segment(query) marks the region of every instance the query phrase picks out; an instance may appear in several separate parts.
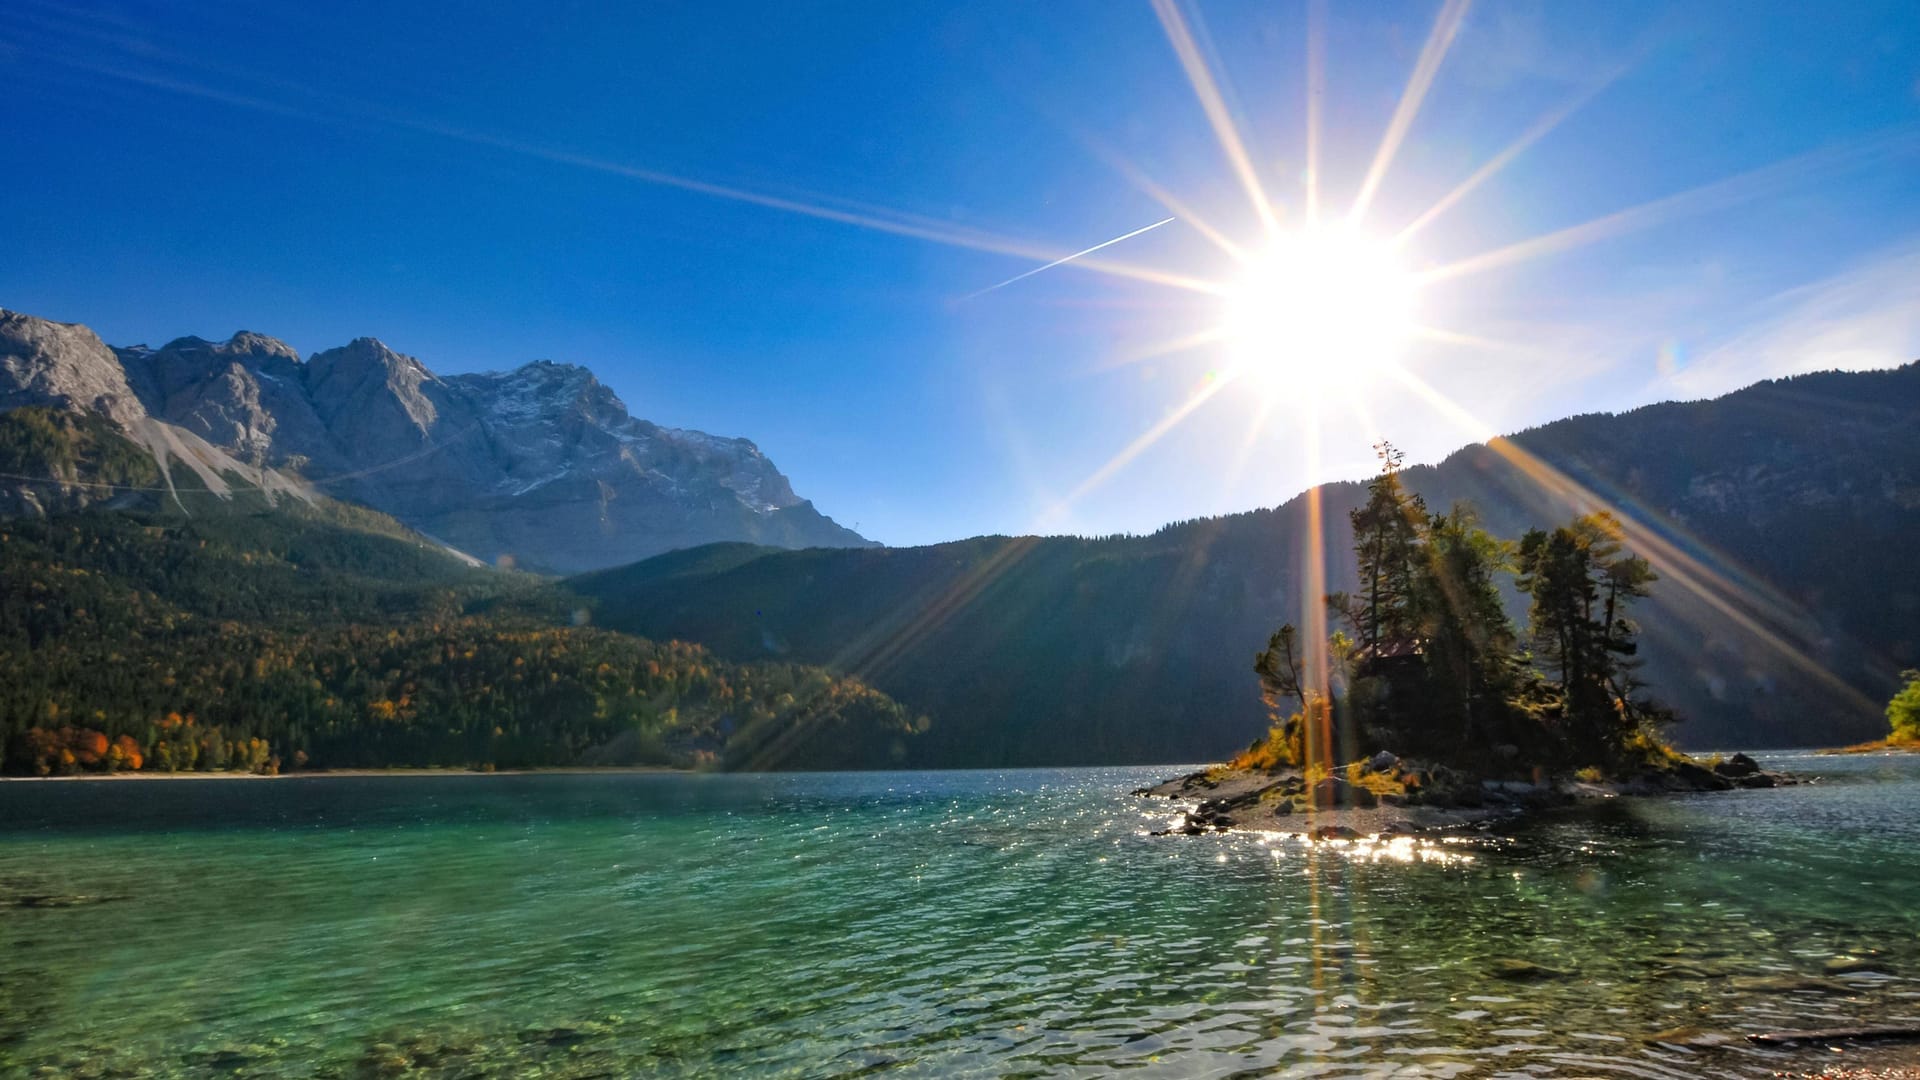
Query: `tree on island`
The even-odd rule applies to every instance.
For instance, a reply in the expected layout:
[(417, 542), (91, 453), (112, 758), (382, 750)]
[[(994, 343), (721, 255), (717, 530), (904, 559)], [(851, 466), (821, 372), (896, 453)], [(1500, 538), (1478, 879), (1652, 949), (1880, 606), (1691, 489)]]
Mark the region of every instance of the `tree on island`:
[(1900, 673), (1906, 684), (1891, 700), (1886, 711), (1891, 729), (1889, 742), (1920, 744), (1920, 670), (1907, 670)]
[[(1559, 768), (1627, 768), (1666, 754), (1655, 730), (1670, 714), (1640, 694), (1635, 624), (1628, 613), (1656, 578), (1647, 561), (1624, 550), (1620, 521), (1605, 512), (1586, 515), (1550, 531), (1532, 530), (1517, 545), (1487, 533), (1468, 503), (1435, 515), (1400, 482), (1401, 451), (1381, 443), (1382, 472), (1370, 483), (1368, 501), (1350, 514), (1360, 589), (1325, 598), (1333, 614), (1347, 626), (1326, 642), (1326, 687), (1307, 677), (1306, 648), (1292, 623), (1278, 629), (1254, 663), (1273, 728), (1240, 762), (1265, 767), (1331, 764), (1335, 731), (1347, 752), (1388, 749), (1470, 769), (1521, 761)], [(1500, 584), (1510, 574), (1531, 603), (1526, 633), (1517, 632), (1502, 603)]]
[(1589, 753), (1606, 753), (1624, 744), (1654, 706), (1632, 700), (1640, 685), (1632, 675), (1637, 663), (1636, 625), (1625, 614), (1630, 603), (1647, 595), (1656, 576), (1647, 561), (1623, 550), (1620, 523), (1613, 515), (1599, 511), (1552, 531), (1532, 530), (1520, 541), (1518, 587), (1532, 597), (1528, 632), (1535, 654), (1555, 670), (1569, 740)]

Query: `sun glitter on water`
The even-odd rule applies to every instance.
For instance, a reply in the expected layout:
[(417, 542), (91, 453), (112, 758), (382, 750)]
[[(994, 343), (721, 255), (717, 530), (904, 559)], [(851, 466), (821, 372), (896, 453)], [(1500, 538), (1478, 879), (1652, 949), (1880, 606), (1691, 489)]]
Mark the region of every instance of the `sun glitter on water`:
[(1269, 395), (1323, 397), (1330, 389), (1362, 387), (1397, 364), (1412, 338), (1418, 291), (1396, 248), (1348, 225), (1334, 223), (1277, 233), (1266, 249), (1249, 259), (1240, 277), (1225, 290), (1224, 330), (1231, 355), (1231, 372)]

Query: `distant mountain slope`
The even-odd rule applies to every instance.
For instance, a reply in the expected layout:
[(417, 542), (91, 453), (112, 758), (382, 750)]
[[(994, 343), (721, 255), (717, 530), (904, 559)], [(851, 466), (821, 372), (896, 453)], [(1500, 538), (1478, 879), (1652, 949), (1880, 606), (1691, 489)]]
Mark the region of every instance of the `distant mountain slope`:
[[(303, 360), (285, 343), (244, 331), (218, 343), (188, 336), (156, 349), (139, 346), (109, 350), (87, 329), (0, 310), (0, 412), (30, 404), (100, 415), (157, 456), (199, 460), (210, 487), (227, 474), (244, 475), (251, 485), (294, 493), (319, 492), (366, 504), (483, 560), (511, 559), (534, 568), (573, 571), (615, 565), (678, 548), (734, 539), (782, 547), (866, 546), (869, 542), (819, 513), (750, 441), (662, 427), (631, 416), (618, 398), (583, 367), (538, 361), (511, 372), (442, 376), (367, 337)], [(38, 504), (19, 483), (2, 481), (16, 494), (5, 502), (18, 512)], [(72, 491), (65, 503), (85, 502), (84, 492)]]
[[(0, 309), (0, 415), (26, 408), (48, 409), (88, 418), (84, 441), (97, 444), (102, 431), (123, 435), (150, 462), (155, 483), (172, 485), (176, 465), (183, 466), (197, 489), (219, 496), (236, 484), (272, 497), (311, 500), (315, 493), (295, 478), (240, 460), (191, 431), (152, 415), (114, 354), (84, 327), (50, 322)], [(0, 472), (0, 515), (57, 511), (109, 501), (127, 493), (125, 489), (73, 471), (75, 465), (101, 464), (86, 459), (37, 465), (32, 455), (54, 431), (43, 424), (38, 441), (15, 441), (7, 467)], [(70, 434), (80, 430), (69, 424), (53, 425)], [(116, 464), (111, 472), (126, 473), (125, 467)]]
[(34, 405), (0, 415), (0, 468), (27, 452), (77, 490), (104, 483), (123, 493), (107, 505), (0, 521), (0, 771), (22, 773), (158, 768), (269, 770), (274, 767), (701, 764), (760, 769), (893, 766), (908, 760), (917, 718), (859, 682), (781, 660), (731, 664), (690, 643), (649, 641), (573, 623), (577, 600), (538, 578), (470, 566), (375, 511), (332, 500), (275, 500), (255, 488), (213, 494), (178, 462), (169, 490), (153, 460), (98, 416)]
[[(922, 548), (874, 551), (692, 552), (574, 579), (572, 587), (595, 601), (601, 623), (636, 632), (699, 639), (729, 657), (779, 655), (857, 673), (937, 720), (922, 753), (943, 765), (1198, 760), (1237, 749), (1263, 728), (1250, 661), (1275, 625), (1301, 617), (1300, 579), (1309, 522), (1304, 495), (1278, 508), (1171, 526), (1149, 537), (1098, 540), (992, 537)], [(1814, 375), (1758, 385), (1714, 401), (1657, 405), (1618, 416), (1581, 416), (1456, 453), (1438, 466), (1409, 469), (1405, 478), (1438, 511), (1458, 498), (1474, 502), (1493, 531), (1510, 537), (1592, 507), (1583, 488), (1635, 523), (1643, 548), (1658, 548), (1668, 573), (1642, 611), (1644, 676), (1688, 718), (1677, 735), (1690, 745), (1828, 745), (1880, 734), (1879, 710), (1899, 668), (1920, 662), (1920, 564), (1910, 545), (1920, 534), (1920, 365), (1894, 371)], [(1324, 541), (1334, 557), (1330, 589), (1353, 582), (1346, 513), (1361, 501), (1362, 484), (1322, 487)], [(1547, 471), (1516, 466), (1516, 455), (1549, 465)]]

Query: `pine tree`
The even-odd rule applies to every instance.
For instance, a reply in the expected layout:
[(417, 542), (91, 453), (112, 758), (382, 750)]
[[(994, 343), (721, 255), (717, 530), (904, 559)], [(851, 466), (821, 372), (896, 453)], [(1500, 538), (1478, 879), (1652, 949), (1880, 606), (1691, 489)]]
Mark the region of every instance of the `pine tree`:
[(1458, 739), (1471, 741), (1484, 736), (1512, 688), (1517, 640), (1499, 593), (1496, 576), (1512, 570), (1512, 545), (1484, 531), (1470, 506), (1458, 503), (1445, 515), (1435, 515), (1428, 524), (1413, 596), (1418, 635), (1426, 642), (1424, 652), (1430, 694), (1441, 723)]
[(1557, 667), (1567, 727), (1584, 753), (1600, 753), (1620, 747), (1626, 728), (1640, 723), (1645, 707), (1634, 700), (1638, 629), (1626, 613), (1632, 602), (1647, 595), (1656, 576), (1646, 560), (1623, 550), (1619, 520), (1603, 512), (1586, 515), (1550, 533), (1532, 530), (1521, 542), (1519, 587), (1532, 596), (1529, 631), (1535, 653)]
[(1406, 491), (1398, 476), (1405, 454), (1384, 440), (1375, 447), (1383, 466), (1380, 474), (1370, 483), (1368, 503), (1350, 513), (1361, 585), (1360, 606), (1353, 614), (1360, 622), (1354, 627), (1362, 648), (1405, 639), (1413, 635), (1412, 605), (1416, 570), (1426, 512), (1421, 498)]

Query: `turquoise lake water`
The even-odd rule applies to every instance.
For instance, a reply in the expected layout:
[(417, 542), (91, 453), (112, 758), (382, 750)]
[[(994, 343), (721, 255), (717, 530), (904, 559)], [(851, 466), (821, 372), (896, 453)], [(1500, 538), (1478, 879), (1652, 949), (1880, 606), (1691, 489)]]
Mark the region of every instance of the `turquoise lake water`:
[[(1760, 1050), (1736, 1037), (1764, 1029), (1920, 1021), (1920, 757), (1769, 757), (1769, 764), (1822, 778), (1814, 786), (1606, 804), (1430, 845), (1314, 845), (1242, 834), (1153, 838), (1175, 808), (1127, 794), (1173, 769), (726, 776), (544, 775), (0, 784), (0, 905), (0, 1006), (0, 1073), (23, 1075), (493, 1076), (747, 1075), (1218, 1076), (1756, 1076), (1861, 1056)], [(1500, 977), (1502, 960), (1558, 969), (1531, 981)], [(82, 906), (19, 906), (25, 896), (110, 898)], [(1863, 957), (1882, 970), (1825, 974), (1837, 956)], [(1915, 1046), (1871, 1052), (1915, 1059)]]

